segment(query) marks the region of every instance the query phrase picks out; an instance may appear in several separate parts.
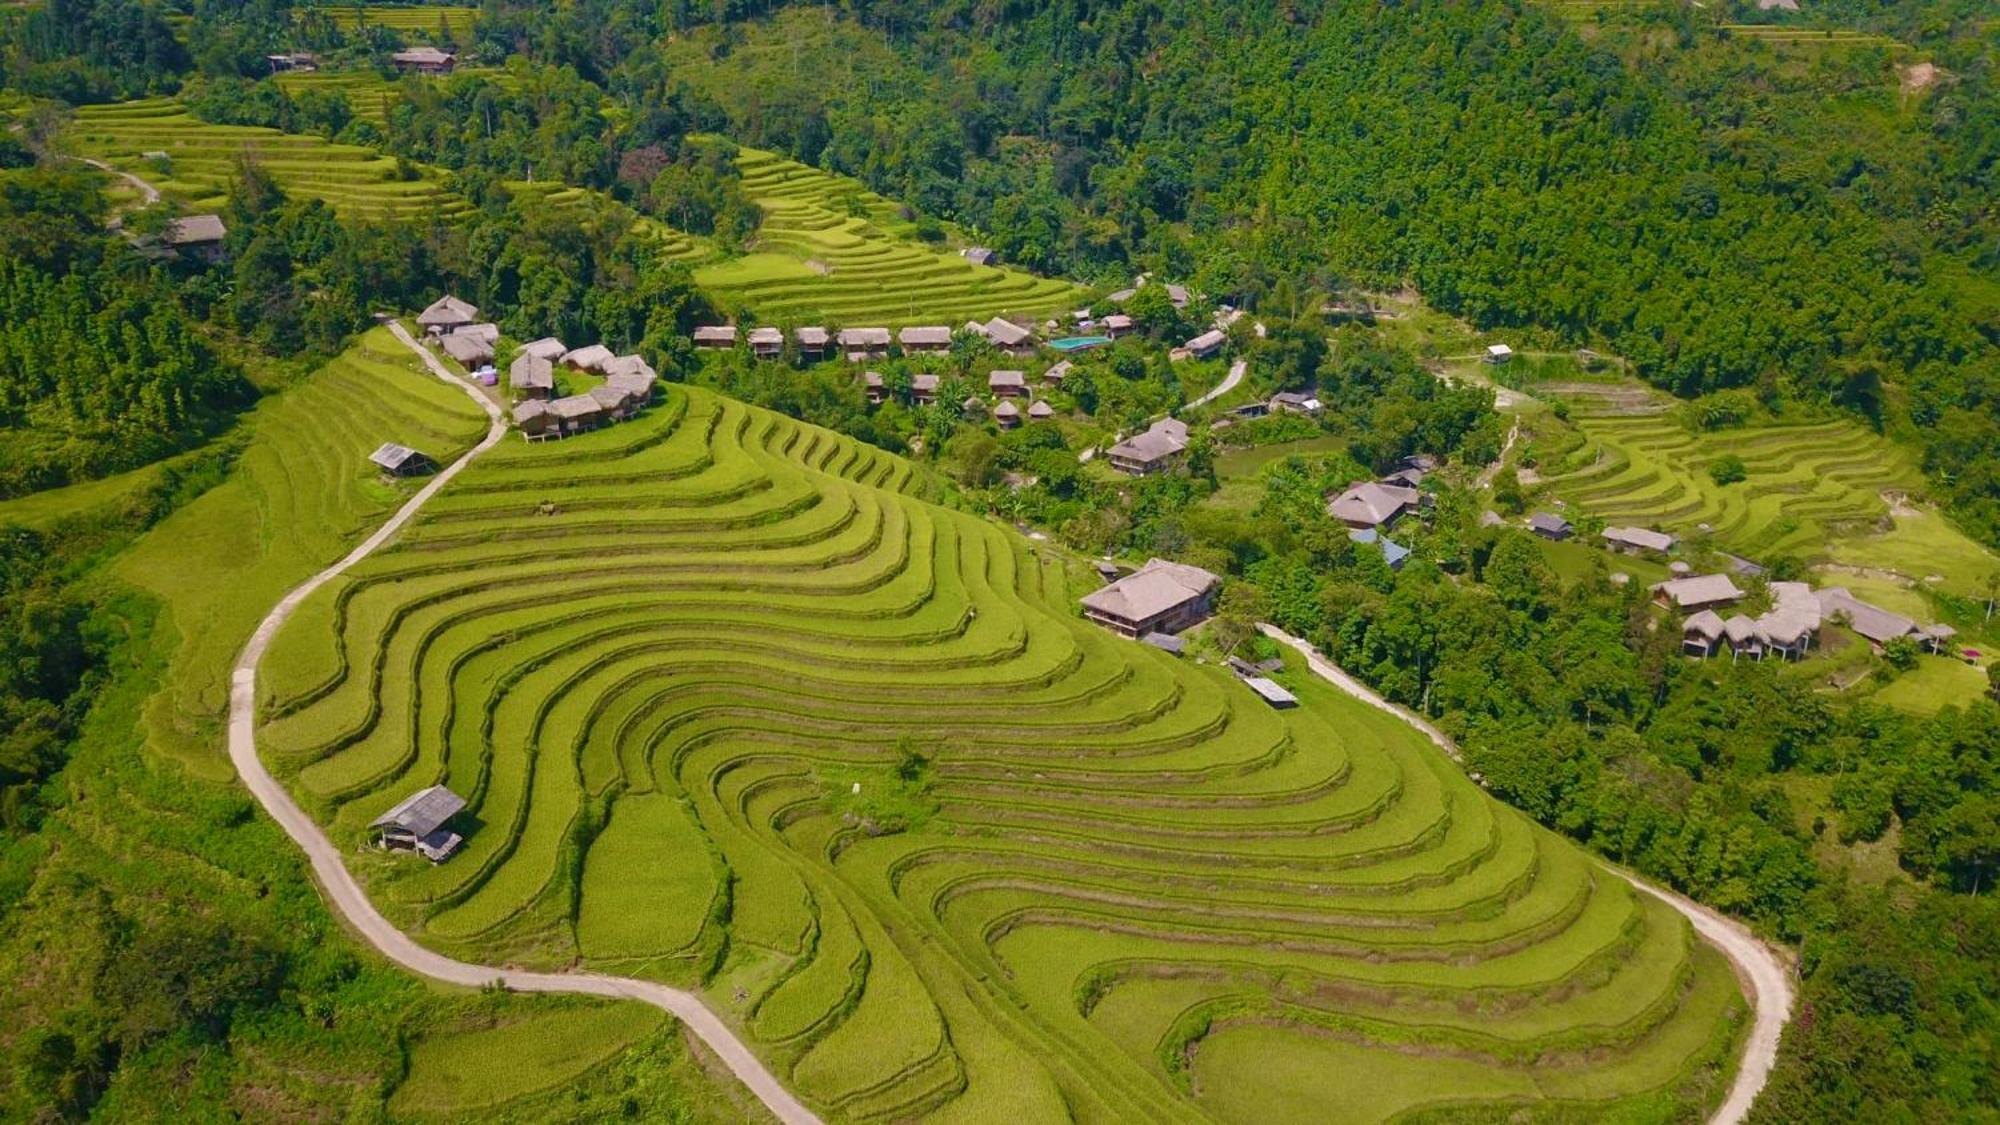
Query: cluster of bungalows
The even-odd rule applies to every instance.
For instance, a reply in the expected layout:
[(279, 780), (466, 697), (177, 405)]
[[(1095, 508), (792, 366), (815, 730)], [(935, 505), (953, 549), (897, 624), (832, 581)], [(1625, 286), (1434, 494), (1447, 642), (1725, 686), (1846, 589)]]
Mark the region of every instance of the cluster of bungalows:
[(452, 295), (445, 295), (418, 314), (417, 321), (431, 343), (478, 377), (493, 361), (501, 330), (495, 323), (479, 321), (479, 308)]
[[(600, 344), (569, 350), (556, 338), (544, 338), (523, 346), (509, 368), (509, 385), (517, 399), (512, 416), (525, 440), (534, 441), (565, 437), (634, 416), (651, 402), (659, 375), (643, 358), (635, 354), (619, 356)], [(580, 394), (554, 397), (555, 369), (559, 366), (603, 376), (603, 382)]]
[(1891, 641), (1907, 638), (1934, 652), (1943, 652), (1956, 634), (1950, 625), (1919, 626), (1916, 621), (1857, 599), (1843, 586), (1814, 591), (1806, 582), (1771, 582), (1772, 609), (1753, 618), (1742, 612), (1729, 612), (1746, 596), (1728, 575), (1715, 574), (1675, 578), (1651, 588), (1658, 605), (1687, 614), (1683, 622), (1683, 653), (1704, 659), (1725, 650), (1735, 659), (1773, 656), (1794, 660), (1802, 658), (1814, 644), (1823, 623), (1840, 622), (1878, 649)]
[[(1137, 639), (1160, 635), (1169, 637), (1206, 619), (1212, 612), (1220, 577), (1200, 567), (1153, 558), (1139, 569), (1081, 598), (1084, 616), (1126, 637)], [(1161, 644), (1170, 651), (1177, 651), (1176, 646)]]
[(1106, 455), (1114, 469), (1136, 476), (1142, 476), (1165, 471), (1177, 463), (1189, 446), (1189, 432), (1186, 422), (1169, 417), (1156, 422), (1147, 430), (1110, 447)]

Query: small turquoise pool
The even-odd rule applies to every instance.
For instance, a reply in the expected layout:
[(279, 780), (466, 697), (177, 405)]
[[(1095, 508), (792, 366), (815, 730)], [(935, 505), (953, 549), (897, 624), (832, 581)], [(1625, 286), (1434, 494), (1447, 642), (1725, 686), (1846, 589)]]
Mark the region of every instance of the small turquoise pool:
[(1064, 338), (1050, 341), (1049, 346), (1057, 351), (1070, 352), (1103, 346), (1112, 343), (1111, 337), (1099, 335)]

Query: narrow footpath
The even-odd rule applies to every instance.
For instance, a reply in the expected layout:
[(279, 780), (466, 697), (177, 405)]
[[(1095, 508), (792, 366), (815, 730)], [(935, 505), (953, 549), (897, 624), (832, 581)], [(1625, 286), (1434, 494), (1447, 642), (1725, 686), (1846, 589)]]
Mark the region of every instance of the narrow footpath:
[[(1710, 1118), (1710, 1125), (1741, 1125), (1767, 1081), (1774, 1064), (1783, 1027), (1790, 1018), (1795, 1001), (1789, 970), (1775, 951), (1738, 922), (1674, 892), (1650, 884), (1626, 870), (1606, 862), (1605, 866), (1640, 890), (1663, 901), (1687, 918), (1696, 932), (1722, 952), (1731, 963), (1751, 999), (1754, 1016), (1737, 1074), (1728, 1095)], [(1304, 654), (1313, 672), (1360, 701), (1398, 717), (1422, 733), (1452, 760), (1463, 764), (1460, 752), (1451, 739), (1422, 717), (1381, 697), (1314, 649), (1309, 643), (1267, 623), (1258, 623), (1261, 633)]]
[(639, 1000), (661, 1008), (686, 1024), (784, 1125), (818, 1125), (819, 1119), (782, 1086), (731, 1028), (692, 993), (647, 981), (586, 973), (538, 973), (464, 963), (430, 951), (396, 928), (376, 909), (341, 860), (340, 850), (264, 766), (256, 750), (256, 675), (260, 661), (282, 625), (309, 595), (387, 543), (428, 501), (473, 460), (506, 437), (507, 423), (496, 403), (451, 373), (396, 322), (388, 325), (397, 338), (420, 357), (435, 376), (464, 391), (485, 410), (491, 423), (484, 439), (423, 486), (394, 515), (348, 555), (290, 591), (262, 620), (237, 662), (232, 675), (228, 737), (230, 757), (240, 777), (264, 808), (305, 852), (330, 904), (373, 946), (400, 966), (440, 981), (474, 988), (497, 983), (513, 991), (575, 993)]

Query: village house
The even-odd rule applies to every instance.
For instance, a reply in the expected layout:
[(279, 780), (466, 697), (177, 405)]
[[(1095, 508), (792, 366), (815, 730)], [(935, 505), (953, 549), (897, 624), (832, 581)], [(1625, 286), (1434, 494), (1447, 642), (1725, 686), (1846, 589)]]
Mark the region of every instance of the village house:
[(457, 55), (427, 45), (407, 49), (393, 53), (390, 59), (399, 70), (426, 75), (444, 75), (452, 73), (457, 61)]
[(647, 385), (658, 378), (658, 374), (643, 357), (635, 353), (615, 357), (601, 366), (602, 373), (608, 378), (616, 378), (622, 375), (639, 377), (646, 381)]
[(1529, 516), (1528, 529), (1534, 534), (1550, 541), (1563, 541), (1569, 539), (1574, 531), (1569, 521), (1554, 513), (1539, 512)]
[(1048, 420), (1054, 418), (1054, 410), (1046, 400), (1037, 400), (1030, 405), (1027, 411), (1027, 415), (1030, 420)]
[(1354, 528), (1349, 530), (1349, 539), (1357, 544), (1370, 545), (1377, 545), (1384, 561), (1392, 571), (1399, 571), (1410, 556), (1411, 550), (1407, 547), (1387, 538), (1378, 529), (1372, 528), (1360, 529)]
[(1046, 385), (1059, 388), (1065, 378), (1074, 368), (1074, 362), (1067, 360), (1063, 360), (1051, 366), (1044, 372), (1043, 380)]
[(986, 406), (984, 400), (973, 394), (961, 402), (961, 416), (968, 420), (976, 420), (986, 414)]
[(1085, 617), (1132, 639), (1151, 633), (1176, 634), (1207, 618), (1212, 611), (1215, 592), (1221, 581), (1216, 575), (1198, 567), (1155, 558), (1136, 571), (1081, 598)]
[(719, 326), (704, 326), (695, 328), (692, 335), (694, 346), (699, 349), (725, 349), (734, 347), (737, 339), (737, 328), (731, 324)]
[(412, 851), (435, 863), (448, 858), (463, 842), (461, 837), (444, 826), (467, 806), (465, 800), (442, 785), (430, 787), (413, 794), (370, 823), (370, 831), (377, 845), (385, 849)]
[(435, 469), (434, 463), (426, 455), (400, 444), (391, 442), (383, 444), (369, 456), (369, 460), (381, 469), (386, 476), (405, 477), (423, 474)]
[(898, 343), (905, 354), (938, 354), (950, 351), (952, 332), (947, 326), (910, 326), (900, 330), (897, 336)]
[(550, 361), (537, 355), (524, 353), (513, 360), (509, 369), (509, 386), (517, 398), (545, 400), (552, 396), (554, 387), (553, 366)]
[(1385, 485), (1413, 490), (1419, 489), (1428, 472), (1424, 469), (1413, 467), (1402, 467), (1378, 479), (1378, 483)]
[(1218, 329), (1211, 329), (1189, 340), (1184, 346), (1185, 353), (1196, 359), (1204, 359), (1216, 355), (1222, 348), (1227, 340), (1226, 334)]
[(762, 326), (751, 329), (747, 338), (753, 356), (762, 360), (776, 360), (782, 357), (784, 342), (783, 331), (775, 327)]
[(809, 326), (796, 329), (794, 337), (800, 358), (809, 362), (822, 362), (827, 358), (832, 346), (831, 336), (826, 328), (818, 326)]
[(1726, 573), (1679, 578), (1656, 584), (1651, 589), (1656, 603), (1663, 607), (1688, 612), (1706, 609), (1716, 609), (1734, 604), (1745, 596)]
[(619, 417), (627, 417), (638, 412), (651, 403), (657, 378), (649, 368), (637, 369), (621, 369), (608, 376), (604, 385), (625, 395), (626, 405)]
[(569, 350), (562, 341), (553, 337), (545, 337), (520, 346), (518, 350), (521, 354), (530, 355), (544, 360), (552, 365), (562, 360)]
[(603, 406), (591, 394), (579, 394), (551, 400), (546, 407), (564, 437), (594, 429), (604, 420)]
[(982, 326), (982, 333), (997, 348), (1006, 354), (1019, 357), (1033, 354), (1035, 349), (1033, 333), (1029, 329), (997, 317)]
[(1611, 550), (1632, 555), (1647, 552), (1664, 554), (1672, 550), (1678, 541), (1673, 536), (1649, 529), (1630, 527), (1606, 527), (1600, 535)]
[(1310, 392), (1285, 391), (1277, 393), (1269, 400), (1268, 407), (1270, 411), (1286, 412), (1307, 415), (1318, 415), (1324, 406), (1317, 397)]
[(989, 393), (1001, 397), (1026, 397), (1028, 392), (1024, 372), (1017, 370), (994, 370), (989, 375)]
[(266, 54), (265, 60), (271, 74), (291, 72), (312, 72), (317, 70), (316, 57), (308, 52)]
[(1703, 610), (1689, 616), (1683, 623), (1683, 654), (1706, 658), (1713, 654), (1724, 632), (1724, 623), (1722, 618), (1711, 610)]
[(1415, 489), (1368, 480), (1352, 486), (1328, 503), (1328, 514), (1351, 528), (1360, 529), (1386, 528), (1419, 503), (1419, 493)]
[(1105, 316), (1101, 322), (1101, 328), (1105, 334), (1115, 339), (1125, 336), (1134, 330), (1135, 325), (1132, 317), (1122, 313), (1118, 313)]
[(941, 382), (941, 377), (933, 373), (919, 373), (911, 377), (911, 393), (914, 401), (921, 404), (927, 404), (935, 401)]
[(438, 338), (438, 346), (448, 355), (464, 367), (473, 368), (491, 363), (495, 358), (495, 340), (472, 329), (481, 326), (474, 326)]
[(1485, 349), (1485, 361), (1492, 364), (1503, 364), (1511, 360), (1513, 353), (1511, 348), (1505, 344), (1492, 344)]
[(175, 218), (168, 223), (162, 237), (163, 244), (177, 254), (211, 263), (219, 262), (225, 257), (227, 229), (220, 217), (213, 214), (200, 214)]
[(864, 394), (867, 402), (871, 404), (879, 404), (885, 400), (887, 392), (885, 381), (880, 372), (869, 370), (863, 373)]
[(477, 321), (478, 308), (451, 295), (444, 295), (417, 315), (417, 323), (432, 336), (448, 335)]
[(516, 403), (512, 409), (512, 419), (526, 441), (540, 441), (552, 436), (561, 436), (559, 424), (554, 414), (550, 411), (548, 402), (542, 398), (526, 398)]
[(1165, 287), (1170, 303), (1177, 309), (1184, 309), (1191, 303), (1191, 296), (1188, 290), (1183, 286), (1169, 283)]
[(1926, 640), (1926, 634), (1912, 619), (1855, 598), (1845, 587), (1834, 587), (1818, 591), (1817, 600), (1824, 618), (1840, 622), (1879, 649), (1892, 640), (1907, 638), (1922, 641)]
[(1167, 418), (1155, 423), (1148, 430), (1114, 445), (1106, 453), (1114, 468), (1132, 475), (1145, 475), (1168, 470), (1189, 445), (1187, 425), (1177, 419)]
[(607, 382), (589, 390), (585, 393), (598, 404), (603, 418), (610, 421), (621, 421), (627, 419), (635, 412), (636, 408), (631, 395), (625, 390)]
[(616, 358), (614, 353), (607, 347), (601, 344), (594, 344), (565, 353), (562, 359), (562, 364), (575, 370), (602, 373), (607, 365)]
[(1021, 411), (1011, 400), (1002, 400), (995, 407), (993, 411), (993, 418), (1001, 429), (1012, 429), (1021, 424)]
[(871, 359), (880, 359), (888, 357), (891, 340), (891, 334), (888, 328), (864, 328), (841, 329), (837, 336), (839, 347), (850, 362), (864, 362)]

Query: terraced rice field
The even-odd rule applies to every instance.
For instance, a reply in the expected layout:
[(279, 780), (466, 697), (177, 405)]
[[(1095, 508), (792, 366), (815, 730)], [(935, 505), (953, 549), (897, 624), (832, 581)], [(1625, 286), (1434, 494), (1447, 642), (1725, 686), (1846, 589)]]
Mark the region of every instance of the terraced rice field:
[(454, 481), (398, 539), (306, 601), (263, 663), (260, 746), (340, 841), (413, 789), (442, 781), (471, 800), (465, 850), (443, 866), (357, 853), (355, 864), (383, 909), (433, 947), (490, 961), (585, 965), (704, 987), (796, 1091), (834, 1120), (1380, 1120), (1419, 1108), (1499, 1114), (1530, 1100), (1654, 1120), (1719, 1096), (1745, 1006), (1729, 969), (1674, 913), (1487, 796), (1401, 723), (1297, 675), (1301, 709), (1273, 712), (1227, 675), (1109, 635), (1076, 615), (1088, 571), (999, 525), (929, 503), (931, 481), (908, 463), (825, 431), (682, 385), (639, 420), (556, 444), (501, 444)]
[(911, 323), (955, 324), (1002, 315), (1037, 317), (1074, 308), (1080, 290), (1071, 284), (1012, 270), (973, 265), (950, 250), (935, 250), (912, 237), (912, 224), (898, 217), (896, 204), (849, 180), (762, 151), (745, 148), (737, 156), (745, 191), (766, 211), (755, 254), (699, 269), (696, 281), (730, 301), (743, 304), (769, 322), (899, 325)]
[(339, 94), (347, 99), (356, 119), (381, 124), (385, 119), (389, 108), (398, 98), (397, 87), (372, 70), (318, 70), (285, 72), (273, 76), (273, 81), (290, 96), (295, 97), (308, 92)]
[[(1868, 533), (1889, 514), (1884, 492), (1922, 493), (1922, 473), (1907, 451), (1846, 421), (1749, 427), (1696, 434), (1665, 413), (1637, 412), (1615, 385), (1603, 395), (1572, 395), (1572, 418), (1588, 439), (1582, 448), (1544, 478), (1558, 494), (1610, 523), (1635, 524), (1689, 533), (1707, 525), (1717, 546), (1754, 559), (1790, 554), (1811, 558), (1823, 554), (1830, 538)], [(1743, 458), (1746, 480), (1717, 486), (1706, 469), (1730, 453)]]
[(470, 35), (478, 12), (477, 8), (468, 6), (419, 5), (392, 6), (348, 4), (319, 4), (335, 25), (344, 31), (351, 31), (364, 26), (382, 27), (416, 36), (435, 35), (442, 22), (448, 25), (453, 35)]
[[(288, 134), (269, 128), (209, 124), (190, 115), (170, 97), (79, 108), (70, 139), (78, 152), (144, 176), (163, 191), (198, 209), (220, 206), (242, 156), (254, 158), (292, 195), (321, 199), (344, 214), (374, 218), (450, 217), (470, 209), (467, 201), (448, 191), (429, 173), (411, 182), (397, 179), (395, 160), (370, 149), (333, 143), (312, 135)], [(143, 153), (161, 151), (169, 156), (172, 171), (163, 178), (148, 169)]]

